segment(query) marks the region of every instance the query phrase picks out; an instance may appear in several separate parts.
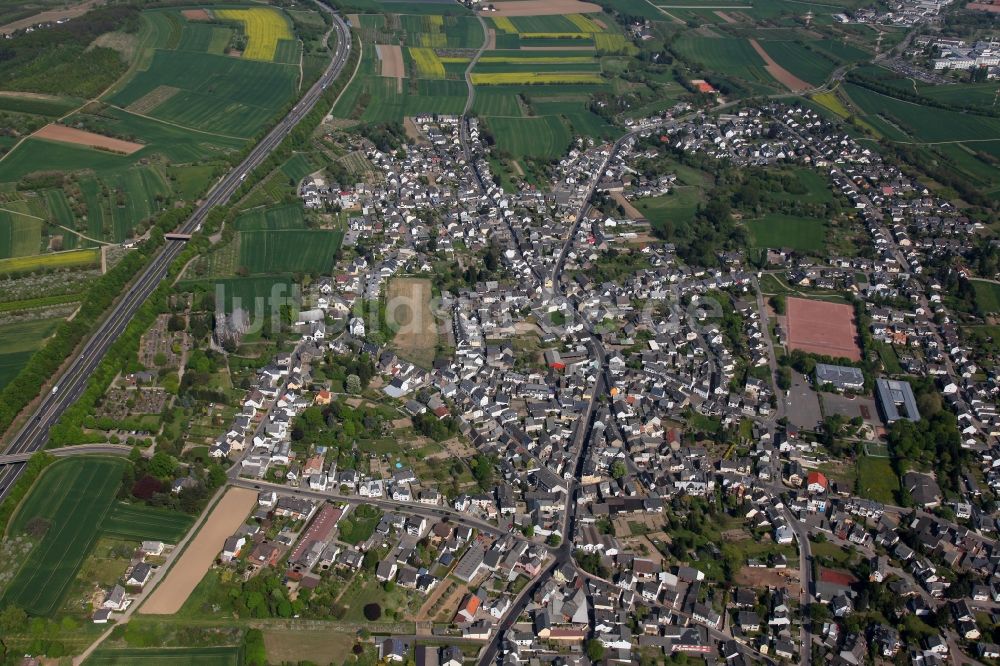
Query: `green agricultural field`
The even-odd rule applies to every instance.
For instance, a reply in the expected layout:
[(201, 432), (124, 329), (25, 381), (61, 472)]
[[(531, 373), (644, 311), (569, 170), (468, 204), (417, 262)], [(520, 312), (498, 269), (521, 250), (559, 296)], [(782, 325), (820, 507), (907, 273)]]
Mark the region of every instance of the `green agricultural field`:
[(824, 54), (811, 50), (801, 43), (793, 41), (760, 41), (761, 45), (770, 56), (782, 67), (797, 77), (815, 86), (820, 85), (826, 81), (838, 64)]
[(950, 167), (962, 175), (972, 184), (981, 189), (987, 194), (996, 195), (1000, 192), (1000, 170), (989, 155), (984, 155), (980, 153), (981, 144), (973, 142), (968, 144), (960, 143), (952, 143), (940, 144), (933, 146), (934, 151), (946, 160)]
[(206, 23), (186, 22), (183, 27), (181, 37), (176, 50), (189, 51), (201, 53), (210, 53), (222, 55), (234, 32), (230, 28)]
[(823, 220), (776, 214), (769, 214), (759, 219), (747, 221), (753, 247), (762, 248), (787, 248), (807, 252), (821, 252), (824, 248), (826, 229), (826, 224)]
[(374, 49), (366, 49), (359, 65), (358, 73), (333, 109), (333, 116), (354, 119), (370, 123), (401, 122), (403, 118), (423, 113), (459, 114), (463, 111), (467, 97), (467, 87), (464, 80), (420, 79), (415, 80), (403, 79), (402, 90), (397, 89), (396, 80), (378, 76)]
[(281, 166), (281, 171), (291, 179), (298, 181), (316, 170), (315, 166), (310, 162), (306, 154), (298, 153), (293, 156)]
[(38, 254), (40, 250), (42, 220), (32, 215), (11, 211), (8, 206), (0, 203), (0, 258), (28, 256)]
[(208, 280), (185, 281), (181, 283), (182, 288), (187, 289), (203, 288), (216, 297), (216, 305), (229, 314), (238, 306), (250, 313), (252, 321), (259, 323), (263, 317), (279, 312), (280, 307), (284, 305), (299, 305), (300, 300), (297, 289), (290, 276), (264, 276), (223, 278)]
[[(54, 189), (44, 191), (42, 195), (45, 201), (50, 217), (56, 223), (73, 229), (74, 219), (73, 212), (70, 207), (70, 203), (65, 194), (62, 190)], [(66, 237), (73, 237), (71, 234)]]
[(31, 321), (0, 324), (0, 389), (7, 385), (21, 370), (27, 363), (32, 354), (42, 346), (61, 321), (60, 319), (44, 319)]
[(126, 167), (132, 162), (131, 158), (94, 149), (32, 138), (29, 138), (20, 144), (18, 148), (7, 154), (0, 164), (0, 182), (13, 182), (30, 173), (42, 171), (56, 171), (71, 172), (89, 169), (104, 170)]
[(980, 311), (987, 313), (1000, 313), (1000, 284), (978, 280), (971, 281), (975, 291), (976, 302)]
[(87, 666), (156, 666), (173, 664), (195, 666), (238, 666), (243, 663), (238, 646), (226, 647), (180, 648), (142, 648), (120, 649), (98, 649), (87, 660)]
[(520, 88), (499, 86), (477, 88), (472, 110), (482, 116), (498, 116), (519, 117), (524, 115), (516, 97)]
[(923, 106), (884, 95), (853, 84), (844, 84), (843, 88), (851, 100), (861, 111), (864, 119), (876, 126), (888, 136), (897, 140), (914, 140), (928, 142), (961, 141), (977, 142), (977, 148), (1000, 156), (1000, 118), (995, 118)]
[[(110, 102), (120, 107), (139, 106), (144, 114), (194, 129), (236, 137), (253, 137), (296, 92), (298, 67), (263, 61), (247, 60), (201, 52), (157, 51), (148, 69), (140, 72), (120, 91), (111, 97)], [(161, 85), (176, 88), (177, 92), (154, 104), (160, 97)]]
[(156, 540), (175, 544), (187, 533), (194, 521), (194, 517), (171, 510), (138, 504), (134, 505), (118, 502), (112, 507), (111, 511), (102, 524), (102, 533), (112, 536), (136, 540)]
[(120, 483), (125, 461), (106, 458), (73, 458), (56, 462), (42, 475), (12, 519), (10, 529), (12, 533), (19, 533), (38, 520), (47, 523), (44, 536), (22, 565), (2, 598), (3, 603), (16, 605), (33, 615), (49, 615), (58, 608), (77, 571), (96, 540), (102, 523), (109, 512)]
[(402, 14), (398, 16), (407, 46), (431, 48), (480, 48), (485, 38), (481, 25), (476, 18), (469, 16), (453, 16)]
[(252, 274), (266, 274), (296, 272), (322, 273), (330, 270), (338, 252), (344, 235), (340, 231), (318, 230), (288, 230), (258, 231), (240, 231), (240, 265), (244, 267)]
[(531, 118), (488, 117), (487, 123), (496, 140), (496, 145), (501, 151), (505, 151), (515, 158), (528, 157), (551, 159), (563, 156), (568, 148), (572, 137), (567, 127), (557, 116), (545, 116)]
[(679, 53), (693, 62), (699, 64), (708, 71), (740, 78), (748, 82), (773, 87), (776, 83), (766, 71), (763, 60), (752, 47), (747, 39), (736, 37), (719, 38), (705, 37), (692, 33), (683, 33), (673, 45)]
[(235, 228), (240, 231), (271, 231), (305, 229), (305, 223), (302, 206), (298, 203), (272, 207), (257, 207), (242, 214), (235, 220)]

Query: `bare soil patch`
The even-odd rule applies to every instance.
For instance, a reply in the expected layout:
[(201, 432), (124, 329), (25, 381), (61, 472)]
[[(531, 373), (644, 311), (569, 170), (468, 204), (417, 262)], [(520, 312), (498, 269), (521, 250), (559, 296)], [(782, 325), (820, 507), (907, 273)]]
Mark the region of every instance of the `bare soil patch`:
[(138, 43), (138, 39), (136, 35), (115, 31), (102, 34), (94, 40), (88, 48), (102, 47), (109, 48), (118, 52), (125, 60), (130, 62), (134, 57)]
[(509, 17), (522, 16), (555, 15), (578, 13), (598, 13), (602, 11), (600, 6), (592, 3), (579, 0), (516, 0), (492, 3), (496, 11), (484, 13), (490, 16), (505, 16)]
[(412, 117), (406, 117), (404, 120), (404, 129), (408, 138), (417, 143), (426, 143), (426, 140), (422, 136)]
[(212, 19), (211, 14), (205, 9), (186, 9), (182, 10), (182, 14), (187, 21), (208, 21)]
[(621, 192), (612, 192), (611, 195), (612, 199), (622, 206), (627, 216), (632, 220), (638, 220), (645, 219), (642, 213), (631, 204)]
[(381, 64), (381, 76), (386, 77), (401, 79), (406, 76), (404, 62), (400, 45), (376, 45), (377, 54)]
[(360, 19), (358, 14), (347, 14), (347, 18), (351, 25), (352, 26), (358, 28), (360, 27)]
[(808, 90), (814, 86), (800, 79), (776, 63), (761, 45), (754, 39), (749, 39), (750, 44), (766, 63), (765, 68), (771, 76), (791, 91), (799, 91)]
[(789, 568), (781, 570), (766, 568), (752, 568), (745, 565), (738, 573), (736, 577), (737, 584), (755, 588), (771, 587), (776, 588), (788, 588), (791, 593), (797, 596), (801, 589), (797, 569)]
[(835, 357), (845, 357), (855, 361), (860, 360), (860, 351), (857, 345), (857, 334), (854, 319), (854, 310), (850, 305), (791, 297), (787, 299), (787, 318), (788, 345), (790, 349), (800, 349), (806, 352)]
[(57, 95), (29, 92), (13, 91), (0, 91), (0, 97), (30, 99), (60, 102), (64, 99)]
[(714, 13), (720, 18), (727, 23), (733, 24), (737, 22), (736, 20), (724, 11), (715, 11)]
[(10, 34), (18, 30), (30, 27), (40, 23), (52, 22), (64, 19), (69, 19), (79, 17), (88, 11), (93, 7), (103, 3), (99, 0), (85, 0), (87, 1), (65, 8), (44, 11), (29, 17), (0, 26), (0, 34)]
[(488, 28), (486, 32), (486, 43), (485, 50), (496, 50), (496, 31), (492, 28)]
[(432, 294), (430, 281), (422, 278), (396, 278), (389, 283), (386, 307), (386, 316), (389, 323), (396, 331), (393, 343), (401, 357), (428, 368), (433, 361), (437, 343), (437, 326), (430, 308), (430, 302)]
[(56, 124), (48, 124), (34, 133), (33, 137), (54, 141), (86, 146), (123, 154), (130, 155), (142, 149), (144, 145)]
[(141, 609), (141, 613), (167, 615), (178, 612), (191, 593), (204, 576), (221, 550), (225, 541), (244, 521), (256, 502), (257, 493), (250, 489), (230, 488), (211, 512), (197, 534)]
[(181, 89), (166, 85), (160, 85), (128, 106), (126, 110), (139, 114), (148, 114), (160, 105), (178, 93)]
[(972, 10), (984, 11), (992, 13), (1000, 13), (1000, 5), (993, 4), (977, 3), (968, 3), (966, 6), (967, 9)]

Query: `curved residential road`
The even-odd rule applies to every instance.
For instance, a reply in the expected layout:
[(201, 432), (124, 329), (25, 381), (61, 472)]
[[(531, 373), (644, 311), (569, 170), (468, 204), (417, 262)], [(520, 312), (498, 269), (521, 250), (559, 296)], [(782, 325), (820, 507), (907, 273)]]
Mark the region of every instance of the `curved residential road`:
[[(84, 391), (89, 378), (110, 347), (124, 330), (139, 308), (166, 277), (169, 266), (183, 249), (184, 241), (166, 241), (165, 245), (112, 307), (106, 317), (68, 366), (53, 390), (43, 395), (38, 406), (25, 426), (16, 434), (6, 454), (29, 454), (43, 448), (48, 439), (49, 430)], [(329, 84), (339, 76), (349, 58), (351, 45), (350, 31), (344, 21), (322, 2), (316, 3), (333, 17), (333, 29), (337, 34), (337, 43), (332, 60), (322, 75), (294, 107), (252, 150), (242, 163), (217, 182), (192, 215), (175, 231), (184, 235), (198, 232), (209, 212), (215, 207), (225, 204), (241, 184), (247, 173), (260, 165), (316, 104)], [(4, 499), (23, 468), (23, 464), (11, 464), (0, 473), (0, 500)]]

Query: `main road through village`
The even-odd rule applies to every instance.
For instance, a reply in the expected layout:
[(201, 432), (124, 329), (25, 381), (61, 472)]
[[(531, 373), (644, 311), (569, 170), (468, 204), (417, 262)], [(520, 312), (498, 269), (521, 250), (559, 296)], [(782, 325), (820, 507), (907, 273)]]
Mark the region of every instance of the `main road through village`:
[[(111, 346), (125, 329), (140, 307), (166, 277), (169, 267), (185, 246), (182, 241), (168, 240), (166, 244), (120, 297), (98, 328), (69, 362), (65, 371), (55, 383), (56, 389), (45, 393), (27, 422), (16, 435), (6, 451), (7, 455), (32, 453), (43, 448), (47, 442), (49, 430), (84, 391), (91, 375)], [(336, 42), (332, 60), (322, 75), (287, 115), (256, 145), (242, 162), (216, 183), (191, 216), (175, 232), (188, 235), (199, 230), (209, 212), (215, 207), (225, 204), (239, 187), (245, 175), (260, 165), (320, 100), (324, 91), (341, 73), (350, 55), (351, 41), (349, 28), (344, 21), (322, 2), (315, 3), (332, 16)], [(6, 465), (0, 473), (0, 500), (4, 499), (23, 469), (24, 463)]]

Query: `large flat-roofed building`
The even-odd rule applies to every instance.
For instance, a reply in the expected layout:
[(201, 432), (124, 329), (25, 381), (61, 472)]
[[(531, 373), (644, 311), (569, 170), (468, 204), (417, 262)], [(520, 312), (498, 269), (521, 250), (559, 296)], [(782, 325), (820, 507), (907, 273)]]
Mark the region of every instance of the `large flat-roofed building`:
[(912, 389), (908, 382), (883, 378), (879, 378), (876, 382), (876, 391), (879, 407), (886, 422), (892, 423), (903, 418), (916, 422), (920, 420), (920, 415)]
[(817, 386), (821, 386), (829, 383), (839, 390), (847, 390), (858, 391), (863, 390), (865, 380), (863, 372), (858, 368), (847, 366), (842, 366), (817, 363), (815, 367)]

